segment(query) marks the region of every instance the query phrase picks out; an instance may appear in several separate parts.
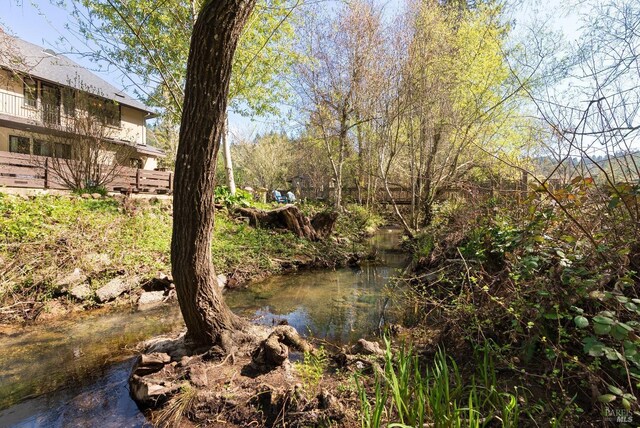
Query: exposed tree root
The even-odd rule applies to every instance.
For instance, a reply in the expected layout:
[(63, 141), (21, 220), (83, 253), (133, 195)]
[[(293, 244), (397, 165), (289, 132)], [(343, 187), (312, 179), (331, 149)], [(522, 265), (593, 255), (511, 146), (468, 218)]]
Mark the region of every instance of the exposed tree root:
[(319, 213), (311, 219), (305, 216), (299, 208), (293, 205), (287, 205), (271, 210), (264, 210), (252, 208), (236, 208), (235, 212), (241, 215), (249, 218), (249, 224), (255, 227), (276, 228), (289, 230), (296, 235), (313, 241), (323, 239), (331, 233), (338, 217), (338, 213)]
[(309, 352), (313, 347), (301, 337), (293, 327), (284, 325), (272, 329), (243, 322), (240, 329), (232, 331), (226, 331), (221, 334), (219, 344), (212, 347), (202, 348), (192, 346), (184, 334), (176, 338), (161, 338), (149, 343), (146, 352), (139, 357), (133, 369), (130, 379), (131, 395), (143, 407), (155, 407), (162, 404), (181, 388), (180, 379), (190, 378), (182, 369), (190, 366), (189, 362), (194, 359), (202, 361), (222, 362), (222, 364), (231, 359), (234, 365), (236, 359), (250, 359), (243, 369), (245, 373), (256, 376), (281, 367), (288, 361), (290, 347), (301, 352)]
[(289, 351), (316, 353), (311, 344), (301, 337), (293, 327), (284, 325), (269, 328), (262, 326), (248, 325), (241, 331), (231, 332), (228, 338), (232, 344), (224, 350), (222, 346), (196, 350), (185, 344), (184, 335), (172, 339), (164, 338), (147, 343), (147, 350), (137, 361), (130, 378), (131, 395), (141, 407), (150, 409), (150, 416), (156, 426), (183, 426), (178, 421), (187, 419), (201, 426), (256, 426), (260, 427), (359, 426), (355, 410), (358, 406), (356, 393), (344, 388), (351, 380), (351, 372), (372, 373), (382, 370), (380, 356), (375, 354), (379, 347), (369, 342), (364, 343), (364, 352), (375, 350), (368, 355), (352, 355), (357, 347), (340, 353), (327, 361), (333, 368), (326, 366), (321, 383), (309, 384), (296, 366), (289, 361)]

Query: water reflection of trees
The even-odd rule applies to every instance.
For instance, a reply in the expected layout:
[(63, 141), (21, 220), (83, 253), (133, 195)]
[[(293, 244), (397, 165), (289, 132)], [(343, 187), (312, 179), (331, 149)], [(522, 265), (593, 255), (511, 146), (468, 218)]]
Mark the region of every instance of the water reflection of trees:
[(359, 269), (340, 269), (335, 271), (309, 272), (283, 277), (269, 279), (258, 284), (252, 289), (236, 293), (229, 293), (226, 297), (230, 306), (243, 315), (248, 316), (262, 324), (274, 324), (284, 320), (304, 334), (310, 334), (333, 341), (348, 342), (363, 336), (369, 335), (378, 329), (382, 311), (385, 309), (387, 297), (382, 293), (389, 279), (397, 273), (397, 269), (404, 260), (404, 256), (397, 254), (390, 254), (385, 264), (368, 264)]

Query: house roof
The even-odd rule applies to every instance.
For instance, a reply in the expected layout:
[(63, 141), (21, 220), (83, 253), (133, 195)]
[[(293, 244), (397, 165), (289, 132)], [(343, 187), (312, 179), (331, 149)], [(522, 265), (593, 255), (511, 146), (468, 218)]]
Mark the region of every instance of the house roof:
[(164, 158), (167, 156), (165, 152), (161, 149), (152, 146), (146, 145), (136, 145), (135, 147), (138, 153), (151, 156), (154, 157), (159, 157)]
[(0, 67), (13, 71), (26, 74), (32, 77), (91, 93), (149, 113), (155, 113), (148, 107), (128, 95), (123, 91), (115, 87), (93, 73), (65, 56), (15, 37), (8, 35), (0, 29)]

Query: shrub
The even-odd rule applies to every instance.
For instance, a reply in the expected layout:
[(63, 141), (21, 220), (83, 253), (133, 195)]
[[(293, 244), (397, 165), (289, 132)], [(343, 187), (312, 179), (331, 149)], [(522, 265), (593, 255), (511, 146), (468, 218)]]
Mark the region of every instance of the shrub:
[[(590, 180), (584, 179), (558, 189), (537, 188), (517, 206), (494, 199), (485, 207), (475, 206), (476, 215), (440, 222), (442, 227), (432, 229), (433, 246), (423, 235), (416, 240), (414, 250), (417, 257), (424, 257), (430, 252), (430, 260), (413, 282), (423, 285), (415, 288), (413, 297), (430, 317), (422, 320), (427, 325), (439, 324), (448, 333), (444, 340), (464, 338), (469, 347), (479, 346), (479, 340), (490, 337), (499, 345), (500, 353), (495, 355), (528, 385), (545, 388), (550, 396), (538, 410), (538, 416), (564, 414), (566, 422), (586, 412), (594, 418), (618, 408), (638, 412), (637, 396), (640, 385), (640, 282), (634, 262), (638, 246), (633, 213), (616, 202), (617, 194), (596, 192)], [(431, 278), (429, 284), (422, 284), (425, 278)]]
[(237, 189), (235, 195), (232, 195), (228, 187), (226, 186), (216, 186), (214, 193), (214, 199), (215, 203), (223, 205), (230, 206), (238, 205), (243, 207), (247, 207), (251, 205), (253, 201), (253, 196), (248, 192), (242, 189)]

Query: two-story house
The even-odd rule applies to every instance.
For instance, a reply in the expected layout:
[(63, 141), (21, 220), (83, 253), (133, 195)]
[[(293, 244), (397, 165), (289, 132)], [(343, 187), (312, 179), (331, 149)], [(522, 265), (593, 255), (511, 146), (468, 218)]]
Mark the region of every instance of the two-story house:
[(93, 133), (108, 143), (101, 145), (102, 160), (130, 167), (152, 170), (157, 167), (157, 159), (166, 156), (160, 149), (147, 145), (147, 129), (144, 121), (155, 116), (154, 112), (141, 103), (63, 55), (8, 35), (0, 29), (0, 151), (29, 155), (62, 158), (73, 158), (77, 150), (71, 142), (78, 142), (78, 135)]

